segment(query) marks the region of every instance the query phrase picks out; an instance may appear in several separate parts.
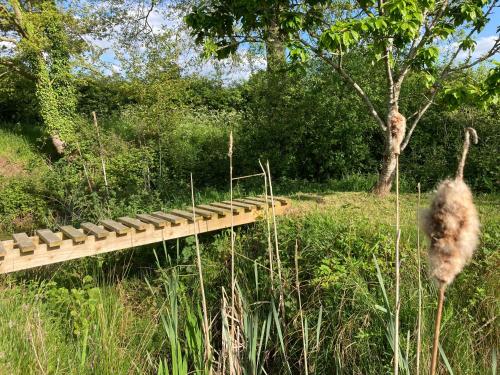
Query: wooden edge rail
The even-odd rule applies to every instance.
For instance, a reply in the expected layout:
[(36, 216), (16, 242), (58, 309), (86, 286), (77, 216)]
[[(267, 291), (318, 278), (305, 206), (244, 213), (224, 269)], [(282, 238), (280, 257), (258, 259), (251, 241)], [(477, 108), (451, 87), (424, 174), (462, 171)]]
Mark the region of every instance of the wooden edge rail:
[[(68, 225), (59, 227), (60, 232), (53, 232), (48, 229), (37, 230), (35, 236), (29, 236), (25, 233), (17, 233), (12, 235), (12, 240), (0, 241), (0, 274), (8, 273), (36, 267), (119, 250), (141, 246), (192, 235), (196, 233), (204, 233), (230, 227), (232, 222), (236, 226), (252, 223), (265, 216), (265, 201), (262, 197), (250, 198), (233, 200), (232, 215), (230, 202), (217, 202), (207, 205), (200, 205), (195, 208), (194, 222), (192, 209), (180, 210), (172, 210), (166, 213), (159, 211), (148, 214), (138, 214), (135, 218), (129, 217), (121, 217), (116, 220), (102, 220), (100, 225), (87, 222), (82, 224), (80, 229)], [(290, 199), (280, 197), (274, 199), (276, 215), (282, 215), (290, 205)]]

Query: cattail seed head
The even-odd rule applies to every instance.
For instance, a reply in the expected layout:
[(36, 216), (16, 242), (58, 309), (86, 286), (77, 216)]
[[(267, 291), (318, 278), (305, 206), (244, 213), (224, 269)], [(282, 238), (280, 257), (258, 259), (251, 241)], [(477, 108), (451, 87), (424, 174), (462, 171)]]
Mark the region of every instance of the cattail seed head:
[(454, 180), (446, 180), (440, 183), (430, 208), (423, 213), (423, 229), (430, 240), (429, 256), (431, 276), (441, 283), (449, 285), (470, 260), (479, 242), (480, 225), (477, 211), (473, 203), (472, 193), (467, 185), (462, 180), (456, 179)]
[(233, 134), (231, 130), (229, 137), (229, 141), (228, 154), (229, 157), (232, 157), (233, 153)]
[(473, 202), (472, 192), (463, 180), (463, 169), (469, 145), (469, 134), (473, 136), (473, 141), (477, 143), (477, 135), (473, 128), (467, 128), (464, 144), (464, 148), (455, 179), (446, 179), (439, 184), (430, 208), (422, 213), (422, 223), (423, 229), (430, 241), (429, 256), (431, 276), (445, 286), (449, 285), (471, 259), (479, 243), (480, 225), (478, 214)]
[(399, 155), (401, 150), (400, 149), (402, 143), (405, 135), (406, 127), (406, 118), (395, 109), (393, 109), (389, 114), (389, 128), (391, 136), (391, 148), (392, 152)]

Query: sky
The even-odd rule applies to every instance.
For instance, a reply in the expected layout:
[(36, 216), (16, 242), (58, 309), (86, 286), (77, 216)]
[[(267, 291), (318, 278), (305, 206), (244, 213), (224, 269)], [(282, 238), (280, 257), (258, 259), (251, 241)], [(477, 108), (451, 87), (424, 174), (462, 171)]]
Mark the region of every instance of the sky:
[[(225, 83), (231, 83), (248, 79), (252, 73), (266, 67), (265, 57), (250, 54), (248, 48), (241, 49), (237, 59), (228, 59), (219, 61), (198, 59), (201, 51), (200, 46), (196, 46), (186, 31), (182, 31), (180, 40), (182, 44), (180, 52), (176, 62), (182, 67), (188, 67), (183, 70), (185, 74), (198, 74), (212, 77), (217, 76)], [(100, 61), (106, 65), (105, 74), (121, 74), (123, 69), (116, 54), (121, 52), (116, 47), (116, 40), (98, 40), (89, 37), (85, 39), (91, 44), (101, 49)], [(181, 26), (183, 22), (182, 17), (179, 13), (175, 14), (169, 13), (168, 19), (164, 8), (152, 10), (148, 18), (148, 22), (152, 29), (154, 34), (158, 35), (167, 30), (177, 31), (183, 29)], [(498, 36), (497, 29), (500, 25), (500, 8), (496, 7), (491, 16), (491, 20), (484, 29), (477, 37), (477, 45), (472, 57), (481, 56), (491, 47)], [(0, 42), (0, 56), (13, 46), (8, 42)], [(464, 51), (457, 57), (464, 60), (468, 55)], [(131, 15), (139, 10), (131, 9)], [(1, 48), (6, 46), (3, 53)]]
[[(264, 57), (257, 58), (254, 56), (250, 62), (248, 50), (242, 49), (239, 53), (238, 64), (234, 63), (231, 59), (224, 60), (216, 62), (212, 59), (186, 69), (185, 74), (196, 73), (207, 76), (215, 76), (218, 72), (223, 82), (229, 83), (248, 79), (252, 72), (259, 69), (265, 69), (266, 63)], [(491, 20), (480, 34), (476, 38), (477, 43), (476, 48), (473, 54), (473, 58), (483, 55), (493, 44), (498, 37), (497, 33), (497, 29), (500, 25), (500, 8), (496, 7), (491, 16)], [(167, 28), (174, 29), (179, 29), (179, 25), (183, 22), (180, 15), (170, 16), (168, 20), (159, 10), (153, 10), (148, 19), (154, 33), (160, 33)], [(121, 68), (115, 57), (110, 41), (92, 41), (101, 47), (110, 48), (103, 54), (102, 59), (108, 63), (110, 67), (110, 72), (121, 73)], [(186, 48), (185, 53), (180, 55), (178, 63), (181, 67), (187, 65), (186, 62), (193, 60), (194, 56), (200, 53), (200, 48), (190, 43), (189, 48)], [(459, 61), (467, 58), (467, 53), (461, 52), (458, 56)], [(184, 33), (183, 38), (189, 39), (188, 35)]]

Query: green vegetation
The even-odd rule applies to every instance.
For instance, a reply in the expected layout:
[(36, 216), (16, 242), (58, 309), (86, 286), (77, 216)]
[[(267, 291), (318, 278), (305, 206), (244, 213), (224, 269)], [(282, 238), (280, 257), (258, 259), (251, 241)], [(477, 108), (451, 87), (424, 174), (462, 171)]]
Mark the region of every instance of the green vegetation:
[[(471, 148), (464, 173), (481, 215), (481, 244), (472, 261), (447, 292), (442, 328), (440, 374), (494, 374), (500, 335), (497, 319), (499, 312), (500, 175), (498, 123), (500, 90), (497, 40), (485, 54), (467, 56), (495, 16), (498, 0), (429, 1), (397, 0), (346, 2), (328, 1), (197, 1), (153, 2), (150, 9), (123, 0), (76, 2), (0, 0), (0, 240), (17, 231), (33, 234), (34, 230), (172, 208), (190, 204), (190, 174), (193, 174), (196, 203), (229, 199), (228, 134), (234, 134), (233, 176), (261, 173), (259, 162), (269, 161), (275, 194), (293, 197), (292, 210), (277, 223), (282, 282), (277, 279), (277, 262), (269, 262), (269, 235), (266, 221), (238, 228), (235, 245), (236, 296), (232, 301), (231, 246), (229, 230), (200, 236), (204, 283), (211, 326), (212, 367), (218, 373), (230, 373), (232, 342), (238, 336), (237, 363), (243, 374), (387, 374), (393, 370), (395, 275), (395, 194), (389, 194), (395, 157), (389, 115), (394, 109), (407, 116), (407, 136), (399, 162), (401, 201), (401, 252), (400, 373), (415, 374), (418, 301), (418, 258), (422, 258), (423, 310), (421, 369), (428, 369), (437, 290), (426, 276), (425, 240), (417, 250), (417, 184), (421, 183), (425, 205), (439, 181), (454, 174), (466, 127), (476, 128), (480, 143)], [(184, 239), (0, 276), (0, 374), (180, 374), (208, 372), (195, 238)], [(266, 61), (267, 69), (252, 71), (247, 80), (231, 81), (207, 75), (194, 56), (198, 52), (205, 58), (230, 56), (256, 64)], [(263, 193), (261, 177), (235, 182), (235, 197)], [(162, 26), (150, 25), (151, 17), (164, 18)], [(367, 192), (389, 193), (384, 199)]]
[[(203, 356), (199, 291), (193, 239), (188, 238), (177, 243), (166, 243), (157, 247), (159, 269), (151, 249), (138, 249), (4, 277), (0, 303), (2, 314), (0, 318), (0, 369), (6, 373), (137, 373), (154, 372), (160, 361), (171, 367), (177, 346), (189, 369), (201, 368), (199, 358)], [(287, 373), (287, 366), (292, 367), (292, 373), (304, 372), (294, 264), (295, 241), (298, 240), (300, 288), (304, 313), (308, 323), (310, 373), (354, 373), (377, 374), (390, 372), (392, 352), (388, 338), (390, 321), (388, 310), (393, 304), (393, 218), (394, 195), (383, 201), (365, 193), (326, 193), (322, 204), (294, 199), (292, 213), (278, 222), (285, 291), (285, 314), (279, 317), (286, 353), (283, 354), (275, 321), (270, 319), (270, 335), (260, 353), (260, 361), (268, 372)], [(499, 331), (494, 319), (498, 312), (498, 282), (494, 266), (499, 262), (497, 248), (499, 236), (498, 196), (484, 195), (477, 199), (483, 225), (482, 244), (473, 262), (459, 278), (447, 297), (443, 326), (443, 349), (455, 374), (488, 374), (492, 365), (492, 350), (496, 347)], [(238, 229), (236, 243), (238, 284), (249, 325), (260, 334), (274, 303), (270, 291), (265, 225), (259, 224)], [(401, 314), (402, 350), (404, 358), (408, 344), (408, 366), (413, 372), (415, 364), (417, 304), (416, 194), (407, 194), (402, 197), (402, 301)], [(222, 288), (230, 285), (230, 256), (229, 235), (227, 231), (214, 235), (204, 235), (201, 239), (204, 274), (212, 324), (212, 345), (220, 351), (221, 304)], [(426, 280), (424, 271), (423, 368), (428, 362), (432, 335), (435, 287)], [(389, 307), (384, 300), (373, 257), (377, 259), (388, 295)], [(320, 335), (317, 343), (318, 314), (321, 310)], [(248, 347), (242, 351), (244, 358), (251, 355)], [(405, 340), (409, 331), (410, 341)]]

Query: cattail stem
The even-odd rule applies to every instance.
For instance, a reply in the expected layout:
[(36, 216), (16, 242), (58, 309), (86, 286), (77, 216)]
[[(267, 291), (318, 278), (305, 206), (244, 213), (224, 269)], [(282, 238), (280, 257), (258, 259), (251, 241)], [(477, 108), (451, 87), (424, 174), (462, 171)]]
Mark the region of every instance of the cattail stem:
[(419, 213), (420, 209), (421, 191), (420, 183), (418, 183), (417, 188), (418, 192), (417, 205), (417, 261), (418, 283), (418, 306), (417, 329), (417, 337), (416, 370), (416, 374), (419, 375), (420, 373), (420, 362), (421, 350), (422, 310), (422, 293), (421, 270), (420, 245), (420, 217)]
[(444, 301), (446, 286), (447, 285), (441, 282), (439, 290), (438, 304), (436, 316), (434, 336), (432, 356), (431, 363), (430, 374), (435, 375), (437, 366), (438, 358), (439, 339), (440, 333), (440, 328)]
[(278, 275), (280, 290), (280, 309), (284, 317), (285, 308), (284, 307), (284, 289), (281, 269), (281, 264), (279, 251), (278, 240), (277, 226), (276, 222), (275, 205), (272, 183), (269, 161), (266, 161), (267, 176), (269, 184), (269, 188), (272, 210), (272, 214), (274, 235), (276, 256), (277, 265), (278, 271)]
[(231, 238), (231, 306), (230, 331), (229, 365), (231, 374), (235, 373), (235, 365), (234, 361), (235, 351), (235, 311), (235, 289), (236, 285), (235, 272), (235, 241), (234, 226), (233, 203), (233, 135), (232, 131), (230, 132), (228, 158), (229, 156), (230, 190), (230, 198), (231, 220), (231, 226), (230, 230)]
[(301, 325), (301, 329), (303, 345), (304, 365), (304, 371), (305, 375), (308, 375), (309, 371), (308, 364), (308, 346), (306, 332), (301, 296), (300, 289), (299, 269), (298, 262), (298, 256), (299, 258), (298, 249), (298, 241), (296, 238), (295, 249), (295, 266), (296, 286), (298, 297), (299, 310)]
[[(266, 219), (267, 225), (268, 252), (269, 262), (270, 275), (271, 287), (271, 291), (274, 291), (274, 286), (273, 255), (273, 250), (271, 238), (271, 229), (270, 218), (269, 205), (265, 204)], [(266, 170), (259, 159), (259, 164), (263, 172), (264, 180), (264, 193), (266, 203), (268, 200), (268, 194), (267, 175)]]
[(197, 267), (198, 269), (200, 283), (201, 299), (203, 314), (203, 329), (205, 344), (204, 356), (206, 369), (209, 374), (213, 373), (212, 372), (211, 359), (211, 353), (210, 332), (208, 316), (206, 297), (205, 293), (201, 259), (201, 255), (197, 231), (197, 226), (195, 210), (194, 189), (193, 179), (192, 172), (190, 176), (191, 190), (191, 195), (194, 233), (196, 250)]
[(400, 301), (400, 258), (399, 245), (401, 232), (400, 231), (399, 185), (399, 154), (396, 154), (396, 232), (395, 261), (396, 264), (395, 269), (395, 287), (396, 291), (395, 302), (395, 321), (394, 344), (394, 374), (398, 375), (399, 371), (399, 323)]

